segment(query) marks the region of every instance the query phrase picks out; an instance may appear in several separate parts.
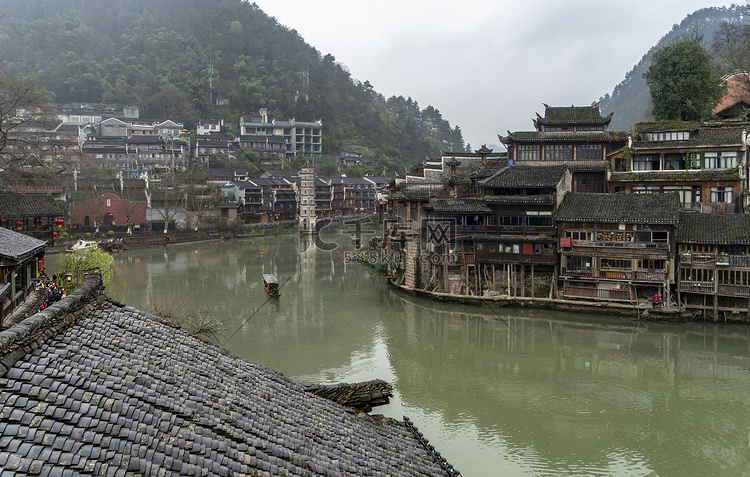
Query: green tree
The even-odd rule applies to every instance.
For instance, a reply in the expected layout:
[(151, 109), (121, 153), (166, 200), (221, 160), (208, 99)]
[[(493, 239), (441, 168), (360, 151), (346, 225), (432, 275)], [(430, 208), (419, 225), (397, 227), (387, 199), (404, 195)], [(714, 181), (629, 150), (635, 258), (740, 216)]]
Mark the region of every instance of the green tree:
[[(116, 277), (116, 270), (113, 264), (113, 257), (106, 252), (98, 248), (90, 249), (63, 254), (58, 269), (58, 276), (62, 278), (58, 281), (58, 285), (68, 293), (70, 293), (83, 283), (87, 274), (92, 272), (99, 273), (102, 278), (102, 282), (105, 287), (110, 285)], [(64, 278), (69, 277), (70, 281)]]
[(711, 115), (713, 107), (720, 102), (726, 91), (726, 85), (722, 83), (720, 75), (714, 66), (710, 55), (700, 43), (701, 39), (697, 37), (676, 42), (664, 47), (653, 54), (652, 63), (648, 71), (643, 75), (649, 87), (653, 105), (652, 113), (656, 120), (672, 120), (695, 121), (708, 119)]

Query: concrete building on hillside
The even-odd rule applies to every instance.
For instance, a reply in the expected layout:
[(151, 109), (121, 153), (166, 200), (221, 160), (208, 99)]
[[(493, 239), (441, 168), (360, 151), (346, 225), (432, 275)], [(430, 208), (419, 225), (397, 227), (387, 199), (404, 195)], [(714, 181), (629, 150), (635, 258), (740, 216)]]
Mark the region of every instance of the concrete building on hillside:
[(293, 158), (299, 155), (317, 155), (322, 154), (322, 124), (320, 120), (313, 122), (304, 122), (291, 119), (286, 121), (278, 120), (268, 112), (267, 108), (261, 108), (258, 113), (251, 113), (247, 112), (242, 114), (239, 121), (240, 141), (252, 150), (261, 153), (267, 152), (272, 153), (281, 153), (287, 159)]

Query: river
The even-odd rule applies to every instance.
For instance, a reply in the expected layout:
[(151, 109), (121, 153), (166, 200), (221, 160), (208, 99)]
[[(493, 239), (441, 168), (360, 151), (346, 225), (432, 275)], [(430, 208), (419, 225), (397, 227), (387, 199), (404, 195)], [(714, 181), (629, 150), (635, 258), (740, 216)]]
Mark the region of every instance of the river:
[[(543, 310), (445, 304), (406, 295), (347, 259), (353, 248), (347, 236), (325, 240), (338, 246), (332, 252), (316, 248), (294, 236), (194, 243), (128, 251), (115, 255), (120, 280), (107, 291), (110, 296), (147, 312), (162, 302), (199, 310), (221, 321), (225, 329), (216, 341), (231, 352), (305, 383), (355, 382), (381, 378), (393, 384), (395, 391), (390, 404), (375, 408), (373, 412), (400, 419), (407, 415), (446, 458), (465, 476), (605, 476), (726, 476), (750, 474), (750, 330), (749, 326), (705, 323), (669, 324), (642, 322), (603, 315), (581, 315)], [(262, 288), (261, 274), (276, 273), (282, 284), (280, 298), (269, 298)]]

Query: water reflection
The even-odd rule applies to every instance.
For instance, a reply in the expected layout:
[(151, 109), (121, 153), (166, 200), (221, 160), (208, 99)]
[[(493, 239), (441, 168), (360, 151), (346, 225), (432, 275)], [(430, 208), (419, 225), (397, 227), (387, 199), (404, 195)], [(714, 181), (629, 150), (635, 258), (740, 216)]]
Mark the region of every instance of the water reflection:
[(747, 327), (648, 324), (607, 319), (605, 324), (591, 321), (592, 317), (580, 317), (573, 322), (564, 315), (537, 310), (487, 311), (468, 313), (395, 297), (391, 306), (402, 309), (404, 319), (389, 319), (393, 367), (399, 380), (399, 391), (406, 406), (420, 407), (427, 412), (439, 412), (447, 422), (474, 425), (479, 439), (501, 437), (504, 452), (535, 473), (579, 475), (584, 474), (673, 475), (741, 475), (747, 467), (750, 426), (747, 416), (750, 389), (748, 349), (749, 337)]
[[(381, 378), (393, 383), (396, 390), (393, 403), (375, 411), (399, 418), (406, 413), (463, 475), (747, 475), (750, 461), (750, 328), (736, 325), (646, 323), (603, 316), (577, 315), (540, 310), (470, 307), (421, 300), (395, 291), (360, 267), (345, 263), (344, 255), (352, 246), (340, 239), (338, 249), (325, 253), (294, 237), (192, 244), (128, 251), (116, 257), (126, 289), (108, 291), (113, 297), (145, 310), (164, 299), (175, 299), (192, 307), (201, 307), (223, 320), (227, 329), (218, 341), (230, 351), (304, 382), (330, 383)], [(283, 284), (281, 298), (270, 300), (261, 287), (261, 273), (274, 273)]]

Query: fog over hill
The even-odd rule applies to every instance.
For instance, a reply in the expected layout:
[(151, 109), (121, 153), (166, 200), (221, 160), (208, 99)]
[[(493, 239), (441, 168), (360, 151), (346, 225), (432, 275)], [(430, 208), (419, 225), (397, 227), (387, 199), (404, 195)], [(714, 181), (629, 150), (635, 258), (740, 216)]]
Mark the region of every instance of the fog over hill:
[(676, 24), (655, 46), (651, 48), (616, 87), (611, 94), (599, 99), (600, 109), (603, 115), (615, 112), (610, 128), (616, 130), (630, 130), (636, 122), (651, 120), (650, 92), (643, 75), (650, 66), (653, 53), (672, 42), (697, 34), (703, 37), (703, 44), (709, 52), (715, 34), (724, 21), (740, 18), (742, 7), (734, 6), (727, 8), (707, 8), (699, 10), (687, 16), (680, 24)]

